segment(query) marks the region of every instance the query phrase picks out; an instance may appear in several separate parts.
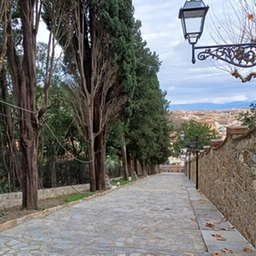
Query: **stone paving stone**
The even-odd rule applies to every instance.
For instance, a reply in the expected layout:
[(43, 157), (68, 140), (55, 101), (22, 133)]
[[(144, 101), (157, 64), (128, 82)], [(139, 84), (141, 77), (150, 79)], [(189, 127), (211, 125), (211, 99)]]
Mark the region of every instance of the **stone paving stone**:
[[(217, 242), (208, 235), (209, 230), (205, 227), (205, 214), (211, 212), (211, 220), (219, 217), (218, 212), (210, 210), (213, 206), (205, 197), (195, 190), (195, 186), (182, 173), (162, 173), (135, 182), (133, 185), (114, 190), (110, 193), (81, 202), (70, 207), (66, 207), (40, 219), (33, 219), (18, 226), (0, 233), (0, 255), (28, 256), (33, 255), (65, 255), (88, 256), (92, 255), (129, 256), (163, 255), (168, 256), (211, 256), (213, 251), (219, 251), (226, 243)], [(236, 237), (237, 234), (235, 230), (234, 235), (229, 237), (229, 244), (238, 244), (242, 241), (249, 245), (241, 236)], [(252, 256), (252, 254), (246, 254), (246, 256)], [(193, 220), (196, 215), (197, 221)]]

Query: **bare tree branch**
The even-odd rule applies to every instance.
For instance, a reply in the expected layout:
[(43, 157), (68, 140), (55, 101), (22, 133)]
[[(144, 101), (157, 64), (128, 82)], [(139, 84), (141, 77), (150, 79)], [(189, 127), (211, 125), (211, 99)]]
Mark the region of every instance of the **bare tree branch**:
[[(256, 42), (256, 2), (253, 0), (236, 1), (227, 0), (223, 2), (222, 11), (223, 9), (223, 18), (217, 15), (213, 8), (214, 8), (214, 4), (212, 2), (212, 10), (211, 22), (209, 28), (211, 32), (212, 38), (216, 44), (238, 44)], [(233, 76), (239, 79), (243, 82), (247, 82), (256, 77), (255, 76), (253, 69), (244, 69), (233, 66), (229, 64), (219, 62), (215, 66), (216, 68), (229, 73)]]

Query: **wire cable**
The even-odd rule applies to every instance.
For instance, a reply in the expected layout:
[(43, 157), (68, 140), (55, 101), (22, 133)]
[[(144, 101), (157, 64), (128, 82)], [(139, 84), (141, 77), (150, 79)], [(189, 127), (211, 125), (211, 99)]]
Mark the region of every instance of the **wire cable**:
[(62, 145), (62, 144), (52, 130), (47, 123), (45, 123), (46, 127), (47, 127), (54, 138), (65, 151), (73, 157), (74, 157), (74, 159), (80, 162), (88, 164), (89, 163), (93, 162), (94, 161), (94, 157), (93, 159), (89, 161), (85, 161), (77, 158), (70, 152), (65, 148), (66, 147)]
[(38, 124), (36, 122), (31, 120), (22, 118), (15, 116), (8, 115), (0, 112), (0, 116), (8, 117), (19, 120), (30, 121), (32, 123)]
[(23, 108), (12, 104), (4, 101), (0, 100), (0, 103), (2, 103), (6, 105), (8, 105), (14, 108), (18, 109), (31, 113), (35, 114), (38, 113), (27, 109), (25, 109)]
[[(62, 145), (62, 144), (52, 130), (47, 123), (45, 123), (46, 127), (47, 127), (54, 138), (65, 151), (70, 155), (77, 161), (88, 164), (94, 161), (94, 157), (92, 160), (88, 161), (84, 161), (77, 158), (70, 152), (66, 149), (64, 145)], [(0, 100), (0, 103), (2, 103), (11, 107), (22, 110), (26, 111), (30, 113), (36, 114), (37, 113), (20, 107), (4, 101), (2, 100)], [(35, 122), (27, 119), (21, 118), (14, 116), (7, 115), (3, 113), (0, 112), (1, 117), (2, 116), (9, 117), (14, 119), (21, 120), (30, 121), (32, 123), (37, 123)]]

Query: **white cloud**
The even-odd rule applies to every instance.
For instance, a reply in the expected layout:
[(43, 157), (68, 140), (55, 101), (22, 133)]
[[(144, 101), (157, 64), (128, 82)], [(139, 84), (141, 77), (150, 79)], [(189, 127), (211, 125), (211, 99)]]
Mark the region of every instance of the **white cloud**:
[[(243, 101), (247, 101), (248, 99), (249, 98), (244, 95), (236, 95), (232, 96), (222, 97), (217, 97), (211, 102), (219, 104), (222, 103), (230, 102)], [(207, 100), (206, 102), (208, 102)]]
[(175, 91), (176, 89), (176, 87), (174, 86), (170, 86), (168, 89), (168, 91)]

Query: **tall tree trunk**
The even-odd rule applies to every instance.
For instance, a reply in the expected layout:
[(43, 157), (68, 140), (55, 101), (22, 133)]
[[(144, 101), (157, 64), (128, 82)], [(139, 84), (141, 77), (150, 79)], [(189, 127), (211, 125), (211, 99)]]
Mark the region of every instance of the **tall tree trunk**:
[(150, 166), (147, 162), (146, 164), (146, 168), (148, 175), (149, 175), (153, 174), (151, 172)]
[(136, 172), (137, 176), (138, 175), (137, 164), (137, 159), (135, 158), (133, 158), (133, 163), (132, 161), (133, 167), (133, 171)]
[(94, 149), (95, 151), (95, 160), (96, 178), (96, 186), (97, 190), (105, 190), (105, 173), (106, 175), (105, 168), (105, 151), (104, 136), (102, 131), (95, 139)]
[(148, 174), (147, 169), (147, 165), (145, 163), (141, 163), (142, 168), (141, 166), (142, 170), (142, 172), (144, 176), (147, 176)]
[(38, 209), (38, 181), (37, 158), (39, 127), (35, 106), (36, 88), (36, 31), (34, 25), (34, 9), (36, 1), (32, 0), (29, 1), (25, 0), (20, 0), (19, 3), (21, 17), (23, 32), (23, 44), (24, 54), (22, 62), (22, 67), (21, 78), (18, 85), (16, 84), (21, 95), (15, 95), (18, 100), (20, 108), (21, 106), (20, 113), (21, 144), (22, 156), (22, 164), (24, 175), (23, 200), (23, 207), (29, 209)]
[[(38, 209), (38, 183), (37, 162), (37, 135), (35, 135), (35, 137), (31, 140), (27, 140), (27, 138), (22, 138), (21, 140), (22, 158), (22, 165), (24, 174), (23, 185), (23, 199), (22, 204), (23, 208), (32, 209)], [(22, 133), (23, 135), (26, 130), (25, 128)]]
[(94, 143), (95, 161), (96, 183), (96, 189), (99, 190), (105, 190), (105, 174), (106, 176), (105, 167), (105, 148), (106, 144), (105, 135), (105, 127), (102, 123), (103, 115), (102, 104), (101, 99), (102, 101), (102, 92), (100, 88), (99, 90), (95, 95), (93, 103), (94, 103), (93, 116), (93, 129), (95, 136)]
[(92, 109), (90, 106), (90, 104), (88, 104), (88, 129), (87, 127), (88, 135), (88, 146), (89, 164), (90, 183), (90, 190), (91, 192), (95, 192), (96, 190), (96, 181), (95, 164), (95, 160), (94, 143), (94, 139), (92, 114)]
[[(125, 151), (127, 151), (126, 154), (127, 163), (128, 173), (129, 177), (132, 177), (132, 171), (131, 162), (131, 158), (129, 152), (129, 148), (128, 150)], [(127, 147), (125, 148), (127, 149)]]
[[(90, 178), (90, 190), (91, 192), (95, 192), (96, 190), (96, 181), (95, 164), (95, 158), (94, 149), (93, 145), (94, 145), (93, 139), (91, 142), (89, 138), (89, 145), (88, 143), (89, 151), (89, 162)], [(87, 135), (90, 136), (90, 134)]]
[(122, 143), (121, 150), (122, 154), (123, 170), (123, 176), (124, 180), (128, 180), (129, 175), (128, 172), (127, 159), (127, 155), (125, 141), (124, 136), (122, 136), (121, 139)]
[(22, 44), (23, 48), (23, 57), (21, 58), (17, 52), (12, 30), (11, 23), (8, 24), (7, 30), (9, 35), (7, 45), (8, 49), (7, 54), (8, 61), (13, 84), (15, 100), (18, 107), (18, 114), (20, 121), (20, 141), (22, 160), (22, 164), (21, 166), (23, 175), (22, 198), (22, 207), (29, 209), (38, 209), (38, 184), (37, 161), (37, 151), (39, 131), (39, 127), (38, 118), (35, 107), (36, 85), (36, 33), (37, 31), (35, 27), (36, 17), (35, 7), (36, 1), (32, 0), (19, 0), (18, 3), (21, 19), (23, 38)]
[(55, 150), (53, 150), (53, 153), (51, 157), (50, 164), (51, 180), (51, 187), (53, 188), (57, 186), (56, 173), (56, 157)]

